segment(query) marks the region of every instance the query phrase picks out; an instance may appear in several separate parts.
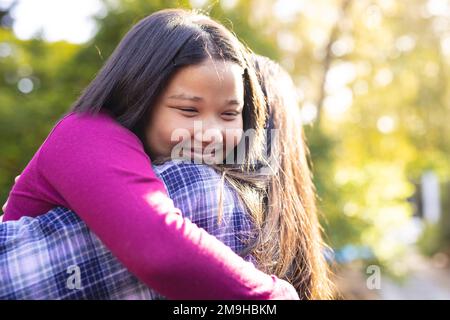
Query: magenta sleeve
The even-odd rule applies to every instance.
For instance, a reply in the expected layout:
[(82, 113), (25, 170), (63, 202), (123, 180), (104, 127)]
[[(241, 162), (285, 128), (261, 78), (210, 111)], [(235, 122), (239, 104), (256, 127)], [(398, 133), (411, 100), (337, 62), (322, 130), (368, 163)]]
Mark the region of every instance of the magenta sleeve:
[(35, 160), (39, 178), (58, 193), (57, 198), (63, 199), (65, 205), (77, 213), (80, 217), (126, 267), (146, 284), (170, 299), (298, 299), (298, 295), (290, 284), (260, 271), (237, 255), (229, 248), (207, 232), (181, 216), (166, 193), (163, 183), (156, 177), (152, 169), (150, 160), (144, 151), (141, 141), (130, 131), (121, 126), (108, 116), (102, 114), (97, 116), (72, 114), (58, 124), (41, 147)]

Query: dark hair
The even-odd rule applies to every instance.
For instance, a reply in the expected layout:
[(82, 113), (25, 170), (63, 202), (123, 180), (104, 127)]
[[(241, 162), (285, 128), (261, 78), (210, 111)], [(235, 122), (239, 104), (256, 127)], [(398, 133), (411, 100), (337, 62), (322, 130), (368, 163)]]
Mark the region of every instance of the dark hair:
[[(140, 21), (126, 34), (93, 81), (87, 86), (72, 108), (74, 112), (87, 112), (96, 113), (102, 110), (108, 112), (121, 124), (132, 131), (143, 140), (143, 130), (147, 124), (150, 110), (166, 85), (177, 70), (185, 66), (198, 64), (209, 58), (234, 62), (244, 68), (244, 107), (243, 114), (244, 130), (251, 128), (262, 135), (265, 115), (265, 109), (264, 98), (261, 91), (252, 65), (248, 57), (248, 51), (229, 30), (207, 16), (191, 11), (179, 9), (167, 9), (153, 13)], [(249, 156), (259, 157), (254, 154)]]
[[(298, 100), (295, 95), (295, 87), (291, 77), (281, 66), (267, 58), (259, 56), (253, 56), (254, 62), (258, 77), (268, 105), (268, 120), (265, 127), (269, 130), (273, 129), (277, 130), (277, 137), (273, 141), (269, 140), (272, 135), (267, 134), (269, 155), (276, 154), (276, 161), (270, 165), (275, 170), (269, 177), (264, 217), (254, 217), (258, 234), (258, 239), (253, 252), (261, 270), (269, 274), (274, 274), (292, 284), (297, 290), (301, 299), (328, 299), (332, 297), (333, 289), (327, 264), (323, 253), (326, 246), (322, 238), (316, 203), (316, 191), (313, 183), (312, 174), (308, 164), (309, 152), (302, 126)], [(254, 214), (259, 212), (254, 210), (249, 212)]]

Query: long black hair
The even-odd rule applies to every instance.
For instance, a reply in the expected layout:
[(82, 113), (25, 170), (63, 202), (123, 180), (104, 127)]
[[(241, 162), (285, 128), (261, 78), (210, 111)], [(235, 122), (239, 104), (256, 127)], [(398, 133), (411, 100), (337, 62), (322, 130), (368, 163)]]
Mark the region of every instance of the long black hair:
[[(258, 139), (258, 133), (263, 134), (265, 111), (265, 102), (250, 59), (249, 50), (243, 46), (233, 34), (223, 26), (205, 15), (192, 11), (180, 9), (166, 9), (154, 13), (142, 19), (129, 30), (92, 82), (85, 89), (72, 107), (72, 111), (97, 113), (105, 110), (121, 124), (136, 134), (144, 142), (143, 131), (148, 123), (150, 111), (170, 79), (178, 69), (185, 66), (198, 64), (208, 59), (229, 61), (239, 64), (244, 70), (243, 78), (244, 88), (244, 104), (243, 117), (244, 129), (255, 129)], [(258, 158), (256, 149), (247, 156)]]

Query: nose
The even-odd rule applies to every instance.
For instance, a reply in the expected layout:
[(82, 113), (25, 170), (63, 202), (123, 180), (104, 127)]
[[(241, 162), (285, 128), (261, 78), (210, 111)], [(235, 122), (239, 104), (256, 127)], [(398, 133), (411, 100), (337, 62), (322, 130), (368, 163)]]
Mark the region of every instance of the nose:
[(199, 130), (195, 130), (194, 135), (194, 139), (199, 143), (201, 143), (203, 148), (210, 144), (223, 144), (223, 131), (221, 127), (214, 121), (204, 121), (201, 128)]

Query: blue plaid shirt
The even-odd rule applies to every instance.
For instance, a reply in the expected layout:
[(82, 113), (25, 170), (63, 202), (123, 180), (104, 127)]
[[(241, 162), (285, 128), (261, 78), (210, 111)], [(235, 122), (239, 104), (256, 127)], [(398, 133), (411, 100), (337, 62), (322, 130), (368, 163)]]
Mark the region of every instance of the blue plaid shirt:
[[(160, 294), (145, 285), (126, 269), (111, 253), (96, 236), (75, 213), (66, 208), (58, 207), (36, 218), (24, 217), (19, 220), (0, 223), (0, 299), (165, 299)], [(252, 226), (244, 205), (234, 189), (225, 182), (223, 186), (223, 208), (222, 219), (218, 222), (219, 200), (219, 193), (222, 183), (221, 176), (210, 167), (196, 164), (168, 162), (160, 166), (154, 166), (155, 173), (162, 179), (175, 206), (181, 209), (183, 215), (239, 253), (246, 247), (245, 240), (251, 237)], [(254, 262), (251, 256), (246, 256), (245, 260)]]

